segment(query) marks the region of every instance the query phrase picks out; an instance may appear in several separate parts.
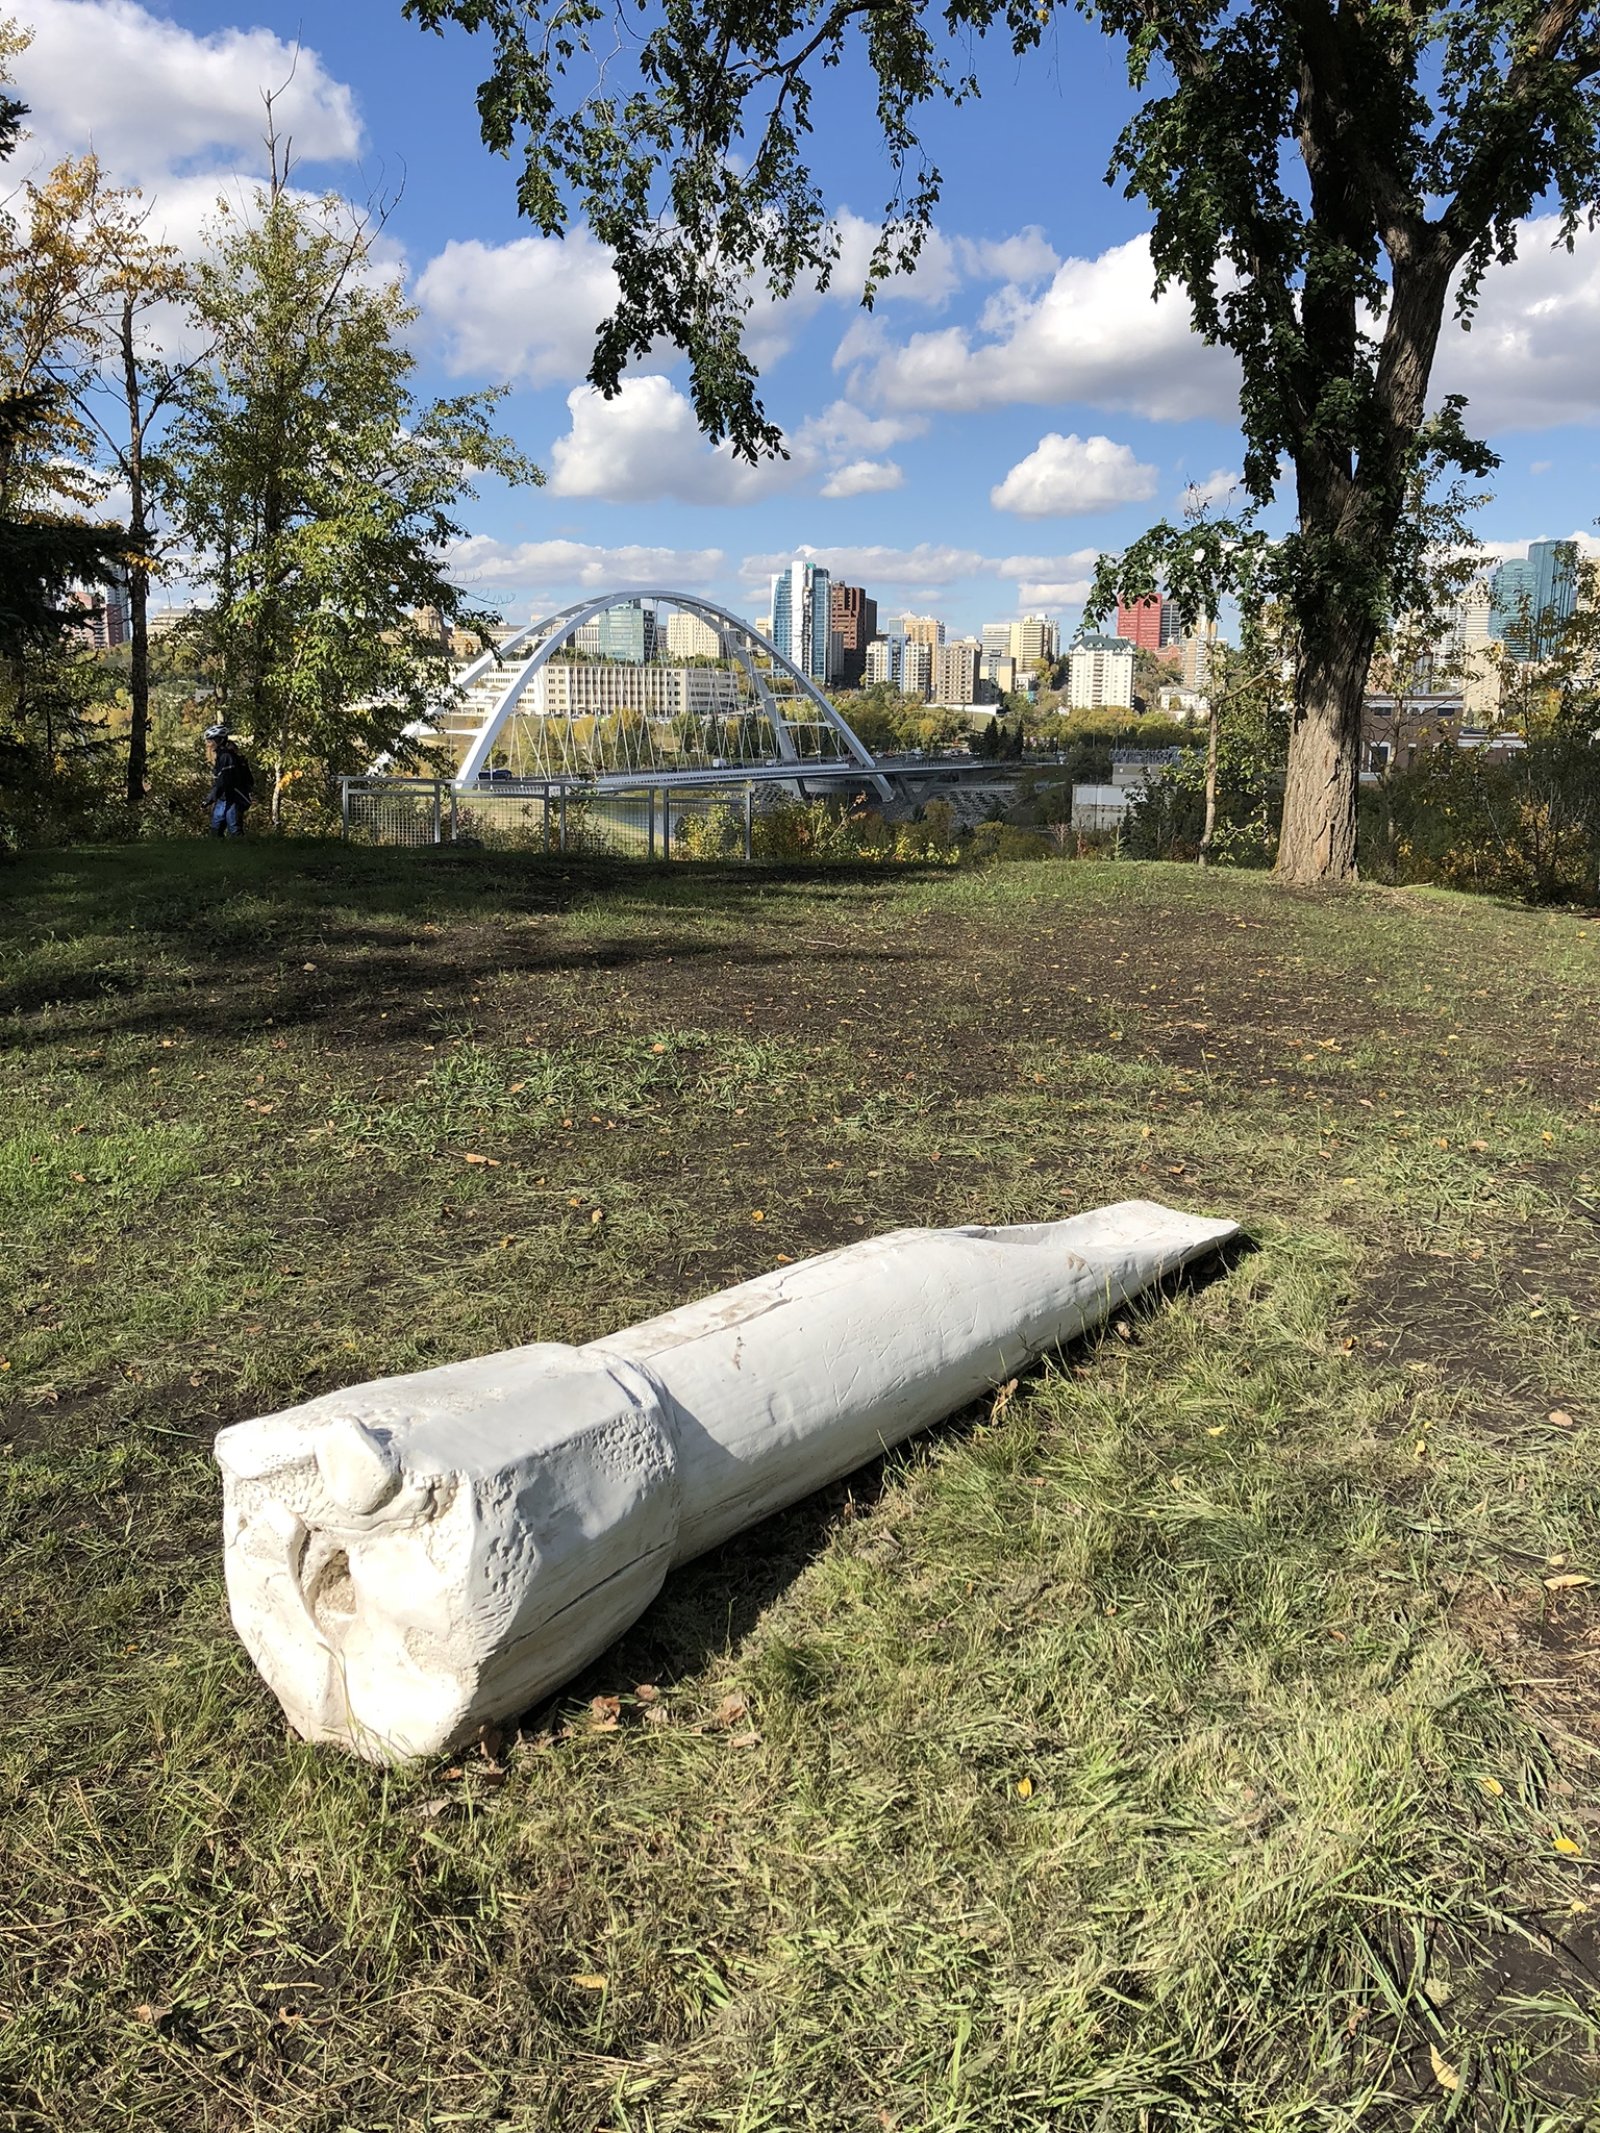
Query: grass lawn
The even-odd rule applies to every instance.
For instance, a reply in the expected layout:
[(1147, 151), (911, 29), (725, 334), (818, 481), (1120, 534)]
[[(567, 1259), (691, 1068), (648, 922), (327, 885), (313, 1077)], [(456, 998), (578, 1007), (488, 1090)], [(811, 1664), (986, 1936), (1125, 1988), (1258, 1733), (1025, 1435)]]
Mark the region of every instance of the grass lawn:
[[(0, 2127), (359, 2133), (465, 2127), (532, 2133), (1085, 2133), (1417, 2127), (1573, 2130), (1600, 2118), (1600, 1316), (1600, 921), (1405, 891), (1304, 900), (1248, 875), (1064, 863), (955, 874), (610, 869), (478, 853), (195, 844), (37, 857), (0, 874)], [(583, 1339), (773, 1265), (893, 1225), (1035, 1219), (1138, 1194), (1241, 1219), (1256, 1247), (872, 1469), (676, 1574), (658, 1604), (563, 1698), (456, 1765), (385, 1774), (293, 1741), (228, 1628), (220, 1571), (214, 1429), (339, 1384), (538, 1339)]]

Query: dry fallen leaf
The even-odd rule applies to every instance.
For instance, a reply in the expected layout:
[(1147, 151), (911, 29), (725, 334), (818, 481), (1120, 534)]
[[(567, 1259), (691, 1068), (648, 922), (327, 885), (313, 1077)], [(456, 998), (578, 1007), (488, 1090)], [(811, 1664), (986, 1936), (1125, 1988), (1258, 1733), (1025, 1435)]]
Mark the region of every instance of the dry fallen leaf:
[(1551, 1424), (1565, 1428), (1573, 1427), (1573, 1416), (1567, 1411), (1560, 1409), (1550, 1411), (1548, 1418)]
[(1566, 1573), (1546, 1578), (1544, 1584), (1546, 1589), (1552, 1591), (1573, 1589), (1590, 1586), (1594, 1581), (1590, 1575), (1575, 1573)]
[(608, 1987), (608, 1977), (604, 1973), (578, 1973), (571, 1980), (578, 1988), (591, 1991), (603, 1991)]
[(1017, 1781), (1016, 1786), (1017, 1795), (1024, 1800), (1032, 1796), (1033, 1786), (1031, 1778), (1025, 1776)]
[(724, 1697), (715, 1714), (716, 1723), (730, 1725), (747, 1716), (749, 1707), (746, 1698), (740, 1693), (734, 1692)]
[(636, 1686), (635, 1693), (637, 1699), (642, 1703), (652, 1703), (658, 1700), (660, 1692), (657, 1686), (651, 1683), (641, 1683)]
[(464, 1161), (472, 1165), (485, 1165), (489, 1167), (500, 1167), (499, 1159), (490, 1158), (478, 1153), (465, 1153), (463, 1157)]
[(1492, 1776), (1485, 1776), (1478, 1780), (1483, 1790), (1492, 1797), (1501, 1797), (1504, 1793), (1504, 1786), (1500, 1781)]
[(758, 1744), (760, 1736), (756, 1731), (750, 1730), (731, 1737), (729, 1745), (737, 1749), (745, 1749)]
[(1430, 2058), (1434, 2075), (1440, 2087), (1449, 2092), (1455, 2092), (1459, 2087), (1460, 2076), (1457, 2068), (1444, 2058), (1435, 2045), (1430, 2044)]
[(1563, 1834), (1555, 1837), (1552, 1845), (1556, 1852), (1564, 1856), (1573, 1857), (1581, 1855), (1582, 1847), (1576, 1840)]
[(591, 1211), (590, 1218), (591, 1224), (599, 1224), (604, 1218), (602, 1209), (596, 1208)]
[(174, 2012), (171, 2004), (141, 2003), (134, 2010), (134, 2019), (142, 2025), (158, 2029)]
[(651, 1053), (655, 1055), (661, 1055), (665, 1053), (667, 1048), (665, 1044), (657, 1042), (650, 1047)]

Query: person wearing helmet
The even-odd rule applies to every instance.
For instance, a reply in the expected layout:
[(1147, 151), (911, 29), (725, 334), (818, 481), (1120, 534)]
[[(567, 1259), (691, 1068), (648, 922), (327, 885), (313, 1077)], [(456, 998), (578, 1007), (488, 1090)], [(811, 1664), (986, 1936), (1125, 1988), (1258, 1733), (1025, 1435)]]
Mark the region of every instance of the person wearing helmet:
[(253, 796), (253, 774), (247, 760), (222, 723), (205, 729), (207, 753), (213, 773), (213, 782), (205, 800), (212, 833), (219, 837), (243, 834), (245, 816)]

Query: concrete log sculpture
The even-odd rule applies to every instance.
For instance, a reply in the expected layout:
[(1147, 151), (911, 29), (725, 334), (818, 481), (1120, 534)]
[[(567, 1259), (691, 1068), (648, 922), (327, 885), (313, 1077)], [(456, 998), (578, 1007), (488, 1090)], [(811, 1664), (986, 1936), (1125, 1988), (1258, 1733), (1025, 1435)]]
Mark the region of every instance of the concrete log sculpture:
[(298, 1732), (380, 1762), (443, 1752), (561, 1686), (641, 1615), (672, 1568), (950, 1415), (1045, 1351), (1073, 1339), (1141, 1289), (1234, 1236), (1236, 1226), (1130, 1201), (1054, 1224), (889, 1233), (773, 1272), (583, 1347), (544, 1344), (354, 1387), (221, 1432), (226, 1577), (234, 1626)]

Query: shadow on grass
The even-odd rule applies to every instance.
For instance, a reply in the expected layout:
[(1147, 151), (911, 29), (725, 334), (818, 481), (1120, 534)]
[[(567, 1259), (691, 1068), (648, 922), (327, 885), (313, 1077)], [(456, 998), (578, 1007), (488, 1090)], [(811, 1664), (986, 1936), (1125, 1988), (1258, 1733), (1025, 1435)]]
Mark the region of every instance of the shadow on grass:
[[(903, 1445), (812, 1494), (671, 1573), (656, 1600), (617, 1642), (554, 1698), (507, 1722), (508, 1729), (534, 1731), (560, 1708), (598, 1696), (628, 1695), (639, 1682), (669, 1689), (700, 1674), (711, 1660), (735, 1651), (779, 1599), (847, 1526), (871, 1512), (892, 1486), (905, 1461)], [(1149, 1287), (1103, 1324), (1034, 1363), (1025, 1378), (1050, 1361), (1069, 1369), (1086, 1364), (1106, 1344), (1119, 1341), (1113, 1326), (1122, 1320), (1137, 1340), (1139, 1326), (1170, 1307), (1178, 1297), (1198, 1295), (1228, 1276), (1260, 1247), (1243, 1234)], [(960, 1444), (991, 1415), (987, 1398), (907, 1440), (907, 1444)]]
[[(862, 945), (797, 941), (793, 949), (736, 944), (691, 930), (695, 912), (782, 926), (785, 903), (802, 901), (813, 924), (817, 903), (840, 899), (856, 917), (863, 891), (945, 871), (930, 867), (669, 865), (435, 848), (374, 852), (332, 844), (213, 845), (200, 842), (36, 855), (15, 872), (9, 921), (0, 921), (0, 947), (10, 948), (13, 972), (0, 986), (0, 1049), (34, 1040), (19, 1018), (49, 1010), (73, 1015), (73, 1034), (100, 1039), (170, 1032), (176, 1019), (194, 1037), (295, 1026), (386, 1045), (429, 1029), (442, 1008), (460, 1008), (474, 991), (509, 975), (562, 976), (698, 961), (732, 973), (867, 959)], [(508, 929), (506, 918), (569, 919), (596, 905), (653, 923), (651, 934), (541, 942)], [(873, 948), (873, 961), (918, 960), (904, 950)]]

